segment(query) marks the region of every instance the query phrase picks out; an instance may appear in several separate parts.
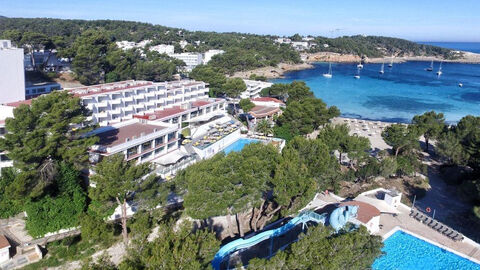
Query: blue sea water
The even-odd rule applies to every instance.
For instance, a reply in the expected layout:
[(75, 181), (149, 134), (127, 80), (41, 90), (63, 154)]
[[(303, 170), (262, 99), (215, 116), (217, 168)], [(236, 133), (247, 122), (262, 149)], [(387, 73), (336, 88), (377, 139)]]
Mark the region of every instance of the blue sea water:
[[(323, 77), (322, 74), (328, 71), (328, 63), (316, 63), (314, 69), (295, 71), (287, 73), (284, 78), (274, 80), (273, 82), (289, 83), (295, 80), (304, 80), (314, 93), (316, 97), (320, 98), (329, 105), (335, 105), (340, 109), (343, 116), (393, 122), (409, 122), (414, 115), (433, 110), (444, 113), (447, 122), (456, 122), (466, 115), (480, 115), (480, 64), (443, 63), (443, 74), (439, 77), (435, 75), (440, 63), (434, 63), (434, 71), (429, 72), (425, 70), (431, 63), (418, 61), (395, 64), (390, 69), (386, 63), (384, 75), (379, 73), (381, 64), (365, 64), (360, 73), (361, 79), (355, 79), (356, 63), (332, 63), (333, 78), (329, 79)], [(463, 83), (463, 87), (459, 87), (459, 83)]]
[(381, 250), (386, 254), (376, 260), (372, 266), (373, 270), (409, 270), (413, 269), (432, 270), (444, 270), (448, 269), (463, 270), (480, 270), (480, 265), (429, 243), (402, 231), (397, 231), (384, 241), (384, 248)]
[(254, 139), (241, 138), (239, 139), (228, 146), (224, 149), (225, 154), (228, 154), (233, 151), (238, 152), (242, 150), (244, 146), (251, 143), (256, 143), (261, 141)]
[(467, 51), (476, 53), (480, 53), (480, 43), (478, 42), (417, 42), (419, 43), (428, 45), (432, 45), (442, 47), (456, 50)]

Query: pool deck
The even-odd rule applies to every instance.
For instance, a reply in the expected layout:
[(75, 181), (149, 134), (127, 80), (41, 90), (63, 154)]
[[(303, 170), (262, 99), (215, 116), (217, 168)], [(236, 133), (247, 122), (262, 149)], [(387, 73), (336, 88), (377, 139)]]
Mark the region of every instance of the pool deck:
[[(463, 241), (456, 242), (422, 223), (409, 216), (411, 208), (401, 203), (397, 208), (400, 213), (394, 217), (392, 214), (386, 214), (382, 213), (380, 216), (380, 221), (381, 229), (376, 234), (381, 236), (385, 239), (399, 229), (411, 234), (416, 237), (447, 250), (451, 252), (480, 264), (480, 245), (465, 237)], [(316, 200), (320, 200), (320, 202), (311, 202), (313, 204), (322, 204), (321, 202), (338, 203), (342, 201), (342, 198), (331, 194), (318, 194), (314, 201)]]

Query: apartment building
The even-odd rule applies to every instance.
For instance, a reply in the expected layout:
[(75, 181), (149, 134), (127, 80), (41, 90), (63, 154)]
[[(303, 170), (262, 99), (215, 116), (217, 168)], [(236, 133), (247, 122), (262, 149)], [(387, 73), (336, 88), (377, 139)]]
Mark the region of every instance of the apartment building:
[(120, 153), (129, 161), (134, 160), (138, 162), (146, 162), (169, 153), (178, 149), (179, 130), (179, 126), (156, 121), (150, 121), (139, 119), (133, 119), (111, 126), (102, 127), (91, 132), (89, 135), (95, 135), (99, 137), (99, 142), (91, 148), (90, 161), (94, 163), (99, 162), (102, 156), (108, 156)]
[(76, 88), (68, 90), (73, 94), (80, 97), (86, 107), (92, 111), (91, 119), (95, 123), (105, 126), (127, 120), (132, 119), (134, 114), (148, 113), (152, 113), (156, 110), (170, 108), (177, 106), (183, 106), (191, 102), (208, 98), (209, 89), (204, 82), (200, 82), (188, 80), (155, 83), (147, 81), (138, 81), (131, 80), (126, 81)]
[(274, 84), (273, 83), (253, 80), (248, 80), (244, 79), (245, 85), (246, 83), (247, 89), (243, 92), (241, 93), (240, 97), (243, 99), (247, 99), (260, 97), (260, 93), (262, 89), (270, 87)]
[(201, 65), (203, 62), (203, 55), (200, 53), (178, 53), (174, 54), (169, 54), (169, 56), (180, 60), (184, 61), (186, 65), (185, 69), (186, 71), (190, 71), (198, 65)]
[(24, 54), (23, 49), (13, 47), (10, 40), (0, 40), (0, 104), (17, 101), (25, 99), (25, 82), (24, 67), (23, 63), (24, 59)]

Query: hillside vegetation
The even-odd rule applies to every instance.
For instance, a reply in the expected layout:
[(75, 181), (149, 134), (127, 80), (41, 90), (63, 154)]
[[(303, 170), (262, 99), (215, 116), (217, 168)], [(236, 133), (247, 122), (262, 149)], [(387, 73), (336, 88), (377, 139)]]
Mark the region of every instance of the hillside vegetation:
[[(111, 20), (72, 20), (41, 18), (14, 18), (0, 17), (0, 38), (10, 39), (18, 46), (32, 45), (36, 49), (56, 49), (59, 55), (73, 59), (74, 72), (82, 83), (89, 84), (125, 79), (169, 80), (176, 71), (168, 62), (172, 62), (170, 58), (151, 55), (143, 56), (143, 60), (137, 63), (136, 59), (141, 56), (141, 52), (118, 52), (114, 42), (124, 40), (138, 42), (144, 40), (153, 40), (148, 46), (160, 44), (170, 44), (175, 46), (175, 52), (204, 52), (210, 49), (223, 49), (225, 53), (214, 57), (208, 65), (226, 74), (269, 66), (275, 66), (281, 63), (301, 63), (300, 54), (289, 44), (274, 43), (275, 36), (238, 33), (223, 33), (187, 30), (138, 22)], [(348, 36), (336, 38), (316, 37), (311, 43), (310, 53), (326, 51), (372, 57), (391, 56), (440, 56), (451, 59), (456, 56), (451, 50), (433, 46), (419, 44), (402, 39), (372, 36)], [(182, 49), (178, 43), (183, 40), (190, 43)], [(301, 40), (301, 36), (297, 34), (291, 37), (292, 40)], [(147, 69), (155, 70), (160, 76), (148, 73)], [(83, 45), (90, 46), (87, 50), (82, 49)], [(91, 73), (94, 71), (103, 75), (99, 76)], [(119, 67), (117, 62), (123, 62)]]

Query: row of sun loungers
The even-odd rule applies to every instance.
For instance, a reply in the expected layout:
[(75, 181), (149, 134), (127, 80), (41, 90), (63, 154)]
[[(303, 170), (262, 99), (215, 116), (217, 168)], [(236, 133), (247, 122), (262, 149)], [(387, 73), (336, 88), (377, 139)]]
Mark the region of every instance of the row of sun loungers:
[(419, 221), (430, 227), (440, 233), (450, 238), (455, 241), (462, 241), (464, 238), (462, 234), (439, 222), (422, 213), (418, 211), (412, 210), (410, 214), (410, 216)]

